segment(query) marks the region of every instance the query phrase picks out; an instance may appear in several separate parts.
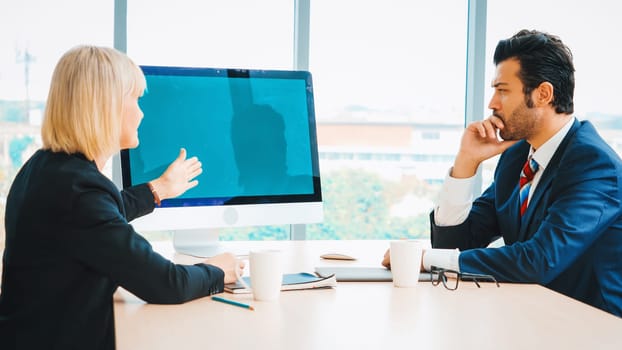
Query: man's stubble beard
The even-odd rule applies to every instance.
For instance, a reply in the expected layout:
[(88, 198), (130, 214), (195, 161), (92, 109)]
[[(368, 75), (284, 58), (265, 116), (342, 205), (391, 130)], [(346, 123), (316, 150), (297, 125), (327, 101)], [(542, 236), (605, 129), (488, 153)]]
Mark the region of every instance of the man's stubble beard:
[(495, 113), (495, 115), (502, 120), (504, 124), (504, 128), (499, 131), (500, 137), (504, 140), (512, 141), (524, 139), (528, 139), (535, 131), (538, 119), (538, 117), (535, 109), (528, 107), (524, 102), (512, 112), (509, 118), (505, 118)]

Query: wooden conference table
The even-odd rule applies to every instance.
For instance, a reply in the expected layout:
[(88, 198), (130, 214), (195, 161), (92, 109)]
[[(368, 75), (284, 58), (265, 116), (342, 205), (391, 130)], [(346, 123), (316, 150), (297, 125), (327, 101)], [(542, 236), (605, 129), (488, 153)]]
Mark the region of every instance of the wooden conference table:
[[(115, 314), (117, 345), (118, 350), (137, 349), (337, 349), (615, 349), (622, 349), (622, 319), (537, 285), (523, 284), (502, 284), (500, 288), (488, 283), (477, 289), (474, 283), (462, 281), (455, 292), (423, 281), (416, 288), (396, 288), (389, 282), (341, 282), (333, 289), (293, 291), (282, 292), (277, 302), (255, 302), (250, 295), (221, 294), (227, 298), (252, 304), (254, 311), (218, 302), (206, 297), (181, 305), (148, 305), (122, 289), (115, 297)], [(314, 266), (344, 263), (319, 260), (319, 255), (327, 252), (349, 253), (359, 260), (345, 263), (377, 267), (389, 241), (279, 241), (275, 242), (223, 242), (232, 252), (243, 253), (250, 249), (281, 248), (286, 254), (286, 272), (313, 271)], [(193, 263), (201, 259), (174, 254), (170, 245), (166, 243), (153, 246), (164, 255), (180, 263)]]

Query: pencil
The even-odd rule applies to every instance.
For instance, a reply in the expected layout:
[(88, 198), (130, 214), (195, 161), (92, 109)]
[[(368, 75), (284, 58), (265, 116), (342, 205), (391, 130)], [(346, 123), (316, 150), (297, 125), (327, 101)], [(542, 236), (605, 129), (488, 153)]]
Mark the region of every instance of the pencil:
[(212, 296), (212, 299), (218, 301), (232, 305), (238, 306), (244, 308), (254, 311), (254, 307), (250, 305), (235, 301), (216, 296)]

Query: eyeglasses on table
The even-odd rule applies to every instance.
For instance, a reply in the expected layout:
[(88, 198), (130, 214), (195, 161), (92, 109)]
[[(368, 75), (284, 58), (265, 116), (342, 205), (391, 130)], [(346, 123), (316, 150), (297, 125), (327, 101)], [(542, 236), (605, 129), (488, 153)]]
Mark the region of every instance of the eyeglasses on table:
[(435, 266), (431, 266), (431, 281), (434, 286), (438, 286), (441, 282), (445, 288), (449, 290), (457, 290), (460, 280), (469, 280), (474, 282), (478, 288), (482, 288), (479, 282), (494, 282), (498, 288), (500, 285), (494, 277), (490, 275), (459, 272), (454, 270), (441, 268)]

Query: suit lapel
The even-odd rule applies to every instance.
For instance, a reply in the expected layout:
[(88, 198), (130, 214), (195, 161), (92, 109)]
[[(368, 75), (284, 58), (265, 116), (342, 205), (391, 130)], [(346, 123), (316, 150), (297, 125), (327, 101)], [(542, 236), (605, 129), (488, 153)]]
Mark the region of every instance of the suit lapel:
[[(534, 213), (539, 205), (543, 196), (549, 189), (553, 180), (557, 174), (561, 159), (566, 150), (568, 143), (573, 139), (576, 132), (580, 127), (580, 123), (575, 119), (571, 128), (558, 147), (541, 177), (533, 193), (526, 211), (520, 220), (520, 224), (519, 241), (523, 241), (529, 238), (527, 230), (533, 218)], [(544, 219), (542, 216), (537, 219), (540, 221)]]

